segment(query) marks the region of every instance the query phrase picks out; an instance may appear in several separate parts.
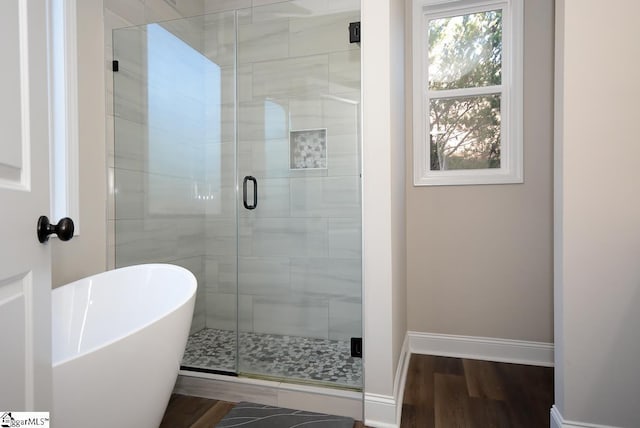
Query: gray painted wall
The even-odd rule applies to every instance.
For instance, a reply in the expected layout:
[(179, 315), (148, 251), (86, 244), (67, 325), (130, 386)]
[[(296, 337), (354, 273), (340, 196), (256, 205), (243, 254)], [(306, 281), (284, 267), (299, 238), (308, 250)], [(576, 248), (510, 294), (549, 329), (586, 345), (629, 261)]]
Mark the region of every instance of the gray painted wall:
[(52, 282), (54, 287), (106, 270), (106, 170), (106, 153), (104, 144), (105, 134), (105, 102), (103, 82), (104, 71), (103, 56), (103, 11), (102, 0), (77, 1), (78, 97), (79, 125), (79, 186), (80, 234), (68, 242), (61, 242), (56, 239), (52, 239)]
[(407, 286), (408, 330), (446, 334), (480, 336), (546, 342), (553, 342), (552, 283), (553, 254), (552, 249), (552, 216), (553, 79), (553, 0), (525, 1), (524, 114), (524, 184), (506, 185), (416, 187), (412, 184), (412, 145), (408, 137), (406, 170), (407, 176)]

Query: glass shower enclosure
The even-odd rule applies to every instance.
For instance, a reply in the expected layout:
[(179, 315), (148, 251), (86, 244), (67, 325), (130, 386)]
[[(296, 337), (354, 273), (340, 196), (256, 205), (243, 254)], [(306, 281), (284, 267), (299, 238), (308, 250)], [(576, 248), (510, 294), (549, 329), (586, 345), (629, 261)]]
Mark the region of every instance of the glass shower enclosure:
[(357, 353), (362, 335), (361, 257), (360, 46), (349, 42), (349, 23), (359, 21), (359, 1), (298, 0), (201, 16), (114, 30), (114, 128), (115, 267), (160, 261), (184, 266), (195, 274), (199, 284), (190, 337), (182, 364), (184, 369), (301, 382), (357, 389), (362, 386), (362, 365)]

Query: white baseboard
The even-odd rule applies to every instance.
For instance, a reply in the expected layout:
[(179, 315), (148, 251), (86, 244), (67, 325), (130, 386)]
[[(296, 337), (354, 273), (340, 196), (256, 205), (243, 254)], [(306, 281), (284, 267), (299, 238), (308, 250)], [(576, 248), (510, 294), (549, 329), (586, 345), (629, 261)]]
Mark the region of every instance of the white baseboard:
[(394, 385), (394, 396), (396, 399), (396, 422), (398, 427), (400, 426), (404, 393), (407, 375), (411, 354), (409, 344), (409, 337), (406, 333), (402, 346), (396, 371)]
[(377, 428), (399, 428), (402, 410), (403, 397), (406, 381), (408, 367), (411, 354), (409, 351), (409, 340), (408, 335), (406, 335), (400, 353), (394, 381), (393, 396), (382, 395), (369, 393), (364, 393), (364, 403), (365, 425)]
[(562, 416), (561, 415), (554, 403), (551, 409), (550, 414), (550, 428), (563, 428)]
[(564, 420), (558, 408), (554, 404), (551, 409), (550, 416), (550, 427), (553, 428), (620, 428), (614, 426), (594, 424), (579, 422)]
[(554, 347), (552, 343), (536, 342), (482, 337), (450, 335), (408, 331), (410, 353), (444, 356), (521, 364), (550, 367), (554, 366)]
[(397, 404), (395, 397), (391, 396), (369, 393), (364, 393), (364, 403), (365, 425), (377, 428), (398, 428), (399, 424), (396, 422)]

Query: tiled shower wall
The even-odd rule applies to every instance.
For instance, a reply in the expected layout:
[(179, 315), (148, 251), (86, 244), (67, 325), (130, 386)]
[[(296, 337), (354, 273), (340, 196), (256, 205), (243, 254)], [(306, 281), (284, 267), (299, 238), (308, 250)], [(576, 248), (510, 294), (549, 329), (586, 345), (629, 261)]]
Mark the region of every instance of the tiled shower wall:
[[(119, 145), (115, 167), (127, 170), (118, 172), (119, 183), (118, 206), (118, 259), (132, 263), (163, 261), (185, 265), (197, 275), (200, 287), (192, 331), (203, 327), (236, 329), (236, 293), (239, 293), (240, 330), (335, 339), (361, 335), (361, 228), (359, 131), (360, 69), (360, 47), (348, 43), (348, 22), (359, 20), (359, 2), (316, 0), (264, 5), (269, 2), (254, 0), (256, 8), (238, 11), (237, 110), (234, 101), (234, 74), (235, 30), (232, 13), (220, 13), (188, 21), (171, 30), (220, 66), (221, 78), (219, 118), (220, 133), (212, 135), (205, 132), (199, 147), (194, 141), (193, 150), (202, 150), (205, 167), (195, 176), (206, 201), (189, 199), (190, 192), (176, 184), (176, 173), (164, 181), (165, 190), (156, 195), (166, 201), (163, 207), (178, 214), (157, 219), (149, 216), (148, 183), (166, 173), (150, 170), (148, 158), (139, 144), (147, 139), (146, 121), (115, 118)], [(327, 169), (291, 169), (289, 131), (326, 128)], [(139, 2), (136, 18), (129, 20), (110, 9), (111, 0), (105, 1), (106, 42), (111, 42), (111, 28), (156, 21), (157, 12), (145, 12), (152, 4)], [(246, 211), (236, 199), (236, 160), (238, 164), (238, 179), (250, 174), (258, 179), (259, 196), (258, 210)], [(210, 2), (201, 6), (206, 13), (220, 9), (251, 6), (251, 2)], [(133, 79), (145, 77), (123, 64), (120, 70), (129, 72)], [(108, 129), (113, 129), (113, 107), (109, 108)], [(113, 231), (116, 223), (113, 209), (108, 217)], [(110, 158), (110, 177), (115, 172), (113, 154)], [(139, 105), (145, 107), (146, 94), (140, 94)], [(111, 46), (107, 46), (107, 62), (110, 66)], [(208, 111), (208, 119), (215, 119), (217, 114)], [(135, 97), (135, 91), (126, 91), (128, 98)], [(126, 49), (137, 49), (133, 40)], [(116, 257), (112, 246), (111, 261)]]
[[(109, 186), (108, 240), (109, 244), (109, 268), (125, 265), (154, 262), (165, 262), (180, 265), (192, 271), (201, 285), (204, 281), (204, 241), (203, 234), (205, 209), (189, 197), (191, 186), (189, 173), (193, 165), (184, 166), (181, 171), (164, 171), (150, 163), (146, 143), (149, 133), (163, 130), (150, 130), (147, 112), (146, 71), (146, 34), (140, 28), (118, 32), (121, 66), (118, 76), (118, 98), (114, 106), (114, 89), (111, 65), (113, 50), (112, 30), (201, 14), (205, 11), (203, 0), (178, 0), (177, 7), (173, 7), (163, 0), (104, 0), (105, 44), (107, 135)], [(204, 288), (199, 286), (192, 331), (203, 328), (205, 321)], [(191, 150), (177, 150), (173, 153), (193, 153), (198, 143), (190, 141)], [(180, 141), (180, 136), (175, 132), (167, 134), (168, 138)], [(188, 31), (188, 26), (180, 29), (185, 37), (195, 33)], [(116, 210), (115, 205), (115, 192), (118, 192)], [(196, 44), (192, 36), (188, 42)]]

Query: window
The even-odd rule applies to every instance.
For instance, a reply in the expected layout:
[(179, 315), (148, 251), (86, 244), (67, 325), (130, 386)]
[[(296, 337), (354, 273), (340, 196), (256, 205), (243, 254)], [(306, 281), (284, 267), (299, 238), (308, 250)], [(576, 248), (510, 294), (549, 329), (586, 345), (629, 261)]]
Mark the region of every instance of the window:
[(523, 7), (522, 0), (483, 1), (479, 0), (414, 0), (413, 20), (414, 118), (414, 185), (455, 185), (519, 183), (523, 182), (522, 161), (522, 71)]
[(51, 142), (51, 219), (54, 224), (62, 217), (72, 217), (75, 225), (75, 235), (79, 234), (80, 227), (79, 218), (78, 161), (78, 129), (76, 27), (75, 0), (52, 0), (50, 8), (50, 66)]

